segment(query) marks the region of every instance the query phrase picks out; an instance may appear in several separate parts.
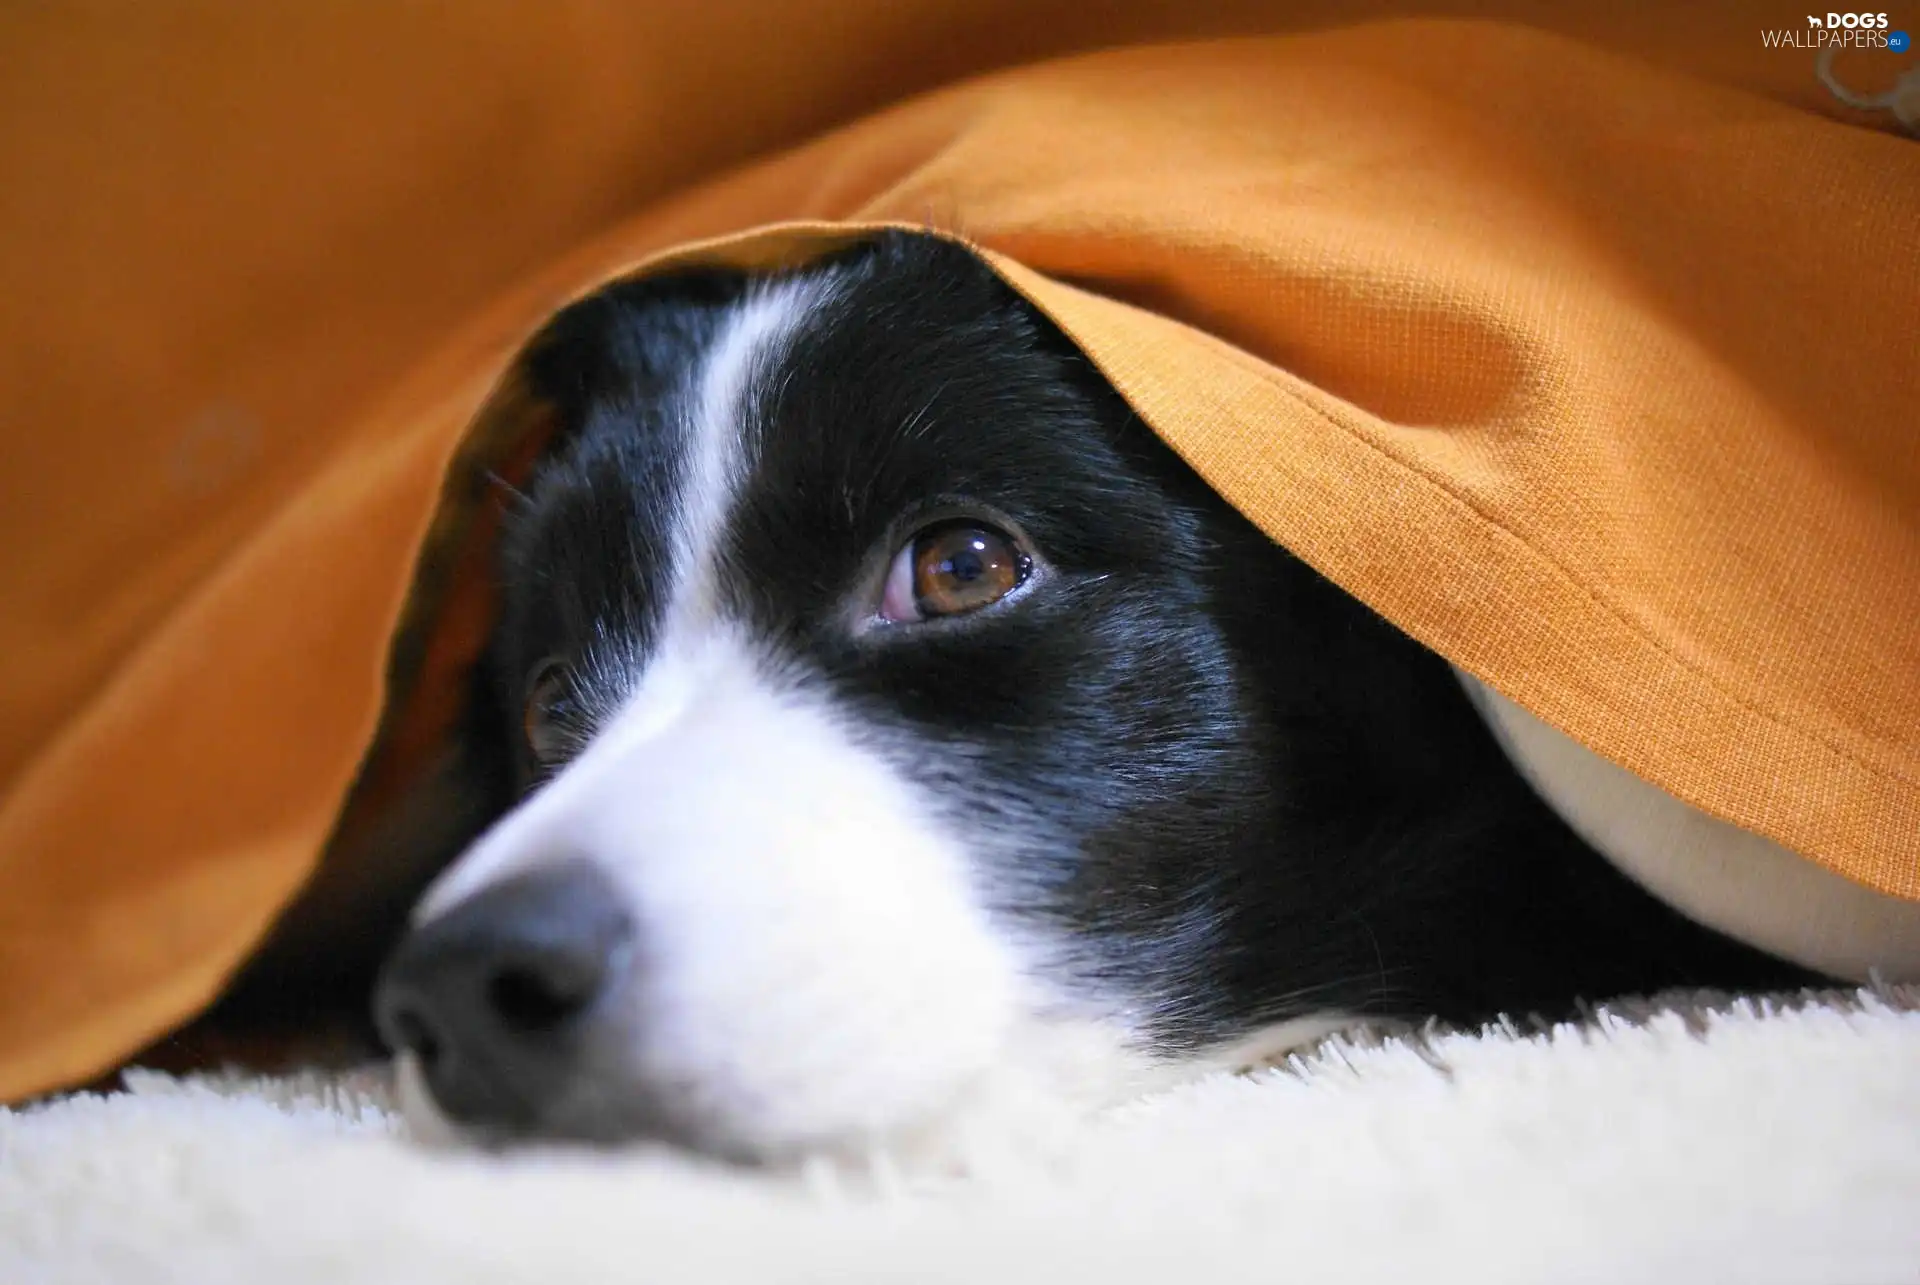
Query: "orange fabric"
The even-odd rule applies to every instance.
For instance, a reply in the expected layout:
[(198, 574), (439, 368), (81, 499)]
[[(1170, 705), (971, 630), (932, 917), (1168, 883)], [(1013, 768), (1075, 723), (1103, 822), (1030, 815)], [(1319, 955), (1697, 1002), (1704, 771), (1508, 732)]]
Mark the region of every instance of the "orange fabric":
[[(0, 13), (10, 72), (0, 93), (0, 363), (6, 395), (0, 627), (0, 1098), (84, 1080), (202, 1007), (313, 868), (379, 723), (387, 652), (450, 458), (519, 341), (563, 300), (680, 243), (792, 220), (929, 222), (965, 233), (1084, 346), (1151, 424), (1265, 529), (1417, 636), (1583, 742), (1676, 793), (1883, 892), (1920, 899), (1920, 149), (1889, 114), (1839, 104), (1809, 49), (1766, 49), (1751, 6), (1310, 5), (1149, 3), (779, 3), (394, 9), (367, 0), (315, 8), (11, 6)], [(1117, 52), (1020, 72), (916, 101), (619, 223), (692, 179), (954, 74), (1097, 44), (1309, 28), (1393, 12), (1473, 12), (1498, 22), (1423, 22)], [(1863, 95), (1887, 89), (1914, 55), (1850, 49), (1828, 70)], [(805, 234), (704, 250), (778, 258), (806, 253)]]

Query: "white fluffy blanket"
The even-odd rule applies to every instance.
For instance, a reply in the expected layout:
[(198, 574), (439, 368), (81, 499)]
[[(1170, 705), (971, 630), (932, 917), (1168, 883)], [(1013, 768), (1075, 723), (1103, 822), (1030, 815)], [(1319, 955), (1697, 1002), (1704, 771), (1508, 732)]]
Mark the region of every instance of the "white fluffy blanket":
[(0, 1282), (225, 1285), (667, 1282), (1252, 1282), (1920, 1282), (1920, 988), (1891, 989), (1767, 1006), (1697, 1002), (1603, 1013), (1585, 1027), (1329, 1044), (1272, 1072), (1205, 1080), (1087, 1120), (1041, 1146), (981, 1157), (970, 1175), (928, 1186), (879, 1173), (775, 1178), (720, 1171), (671, 1154), (527, 1154), (506, 1159), (423, 1151), (402, 1139), (380, 1073), (278, 1080), (133, 1078), (126, 1093), (68, 1098), (0, 1116)]

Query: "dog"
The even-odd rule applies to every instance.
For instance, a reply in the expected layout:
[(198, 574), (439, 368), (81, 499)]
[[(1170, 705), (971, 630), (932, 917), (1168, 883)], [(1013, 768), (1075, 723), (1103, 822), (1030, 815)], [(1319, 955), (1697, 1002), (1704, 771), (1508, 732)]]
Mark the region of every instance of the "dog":
[(1485, 691), (1273, 542), (1217, 494), (1141, 421), (1071, 342), (962, 244), (906, 231), (877, 235), (808, 267), (764, 275), (700, 268), (613, 286), (562, 311), (530, 349), (526, 376), (562, 430), (514, 506), (500, 552), (501, 611), (480, 670), (466, 753), (489, 826), (426, 893), (376, 987), (376, 1023), (403, 1063), (411, 1111), (476, 1140), (661, 1141), (727, 1159), (769, 1163), (932, 1128), (998, 1077), (1110, 1063), (1137, 1077), (1251, 1063), (1352, 1024), (1565, 1016), (1586, 1001), (1687, 986), (1766, 991), (1805, 984), (1808, 973), (1690, 921), (1621, 873), (1532, 787), (1489, 724)]

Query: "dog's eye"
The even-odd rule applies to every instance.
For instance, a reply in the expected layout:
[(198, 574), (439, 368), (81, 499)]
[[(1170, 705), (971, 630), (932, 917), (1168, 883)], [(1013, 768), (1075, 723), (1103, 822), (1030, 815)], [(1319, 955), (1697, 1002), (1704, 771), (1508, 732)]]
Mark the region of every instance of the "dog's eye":
[(549, 659), (535, 666), (528, 676), (523, 705), (523, 730), (527, 746), (535, 759), (542, 763), (553, 763), (564, 756), (568, 738), (568, 724), (572, 716), (573, 696), (569, 667), (562, 661)]
[(976, 611), (998, 601), (1024, 582), (1032, 571), (1032, 559), (1004, 532), (976, 522), (949, 522), (923, 529), (897, 553), (888, 571), (879, 616), (890, 623), (906, 623)]

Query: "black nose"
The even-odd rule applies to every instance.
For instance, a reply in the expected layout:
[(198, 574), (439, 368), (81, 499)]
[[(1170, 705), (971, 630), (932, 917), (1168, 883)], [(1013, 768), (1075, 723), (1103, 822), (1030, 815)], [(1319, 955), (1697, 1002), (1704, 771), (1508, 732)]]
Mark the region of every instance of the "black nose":
[(392, 1048), (414, 1054), (440, 1110), (461, 1124), (524, 1131), (539, 1127), (542, 1108), (563, 1090), (573, 1069), (578, 1035), (596, 1001), (613, 988), (633, 937), (633, 923), (616, 889), (591, 863), (573, 861), (523, 874), (484, 889), (413, 931), (390, 957), (375, 991), (375, 1021)]

